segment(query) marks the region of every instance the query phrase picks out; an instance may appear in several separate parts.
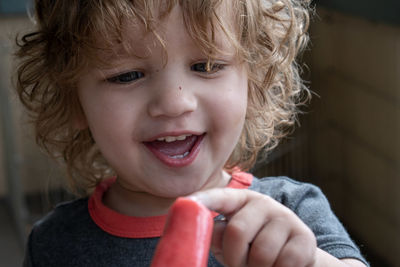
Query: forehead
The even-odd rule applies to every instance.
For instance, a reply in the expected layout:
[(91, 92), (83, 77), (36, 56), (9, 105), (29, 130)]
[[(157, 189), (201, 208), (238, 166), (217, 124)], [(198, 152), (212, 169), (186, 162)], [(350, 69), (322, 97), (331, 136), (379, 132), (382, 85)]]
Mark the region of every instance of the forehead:
[[(215, 3), (205, 11), (196, 9), (199, 7), (191, 3), (202, 1), (186, 1), (172, 5), (170, 1), (162, 1), (159, 7), (147, 14), (140, 14), (138, 9), (133, 13), (126, 13), (118, 23), (108, 25), (99, 33), (94, 34), (96, 46), (101, 48), (96, 52), (98, 56), (104, 59), (112, 58), (116, 56), (124, 56), (128, 53), (139, 58), (149, 56), (153, 48), (159, 46), (165, 47), (169, 43), (165, 42), (174, 34), (173, 38), (182, 38), (182, 45), (187, 45), (188, 39), (181, 36), (185, 35), (189, 36), (190, 42), (194, 43), (202, 52), (210, 55), (220, 50), (219, 52), (228, 51), (236, 36), (235, 20), (232, 7), (228, 6), (227, 1), (207, 1)], [(170, 25), (171, 23), (180, 30), (171, 30)]]

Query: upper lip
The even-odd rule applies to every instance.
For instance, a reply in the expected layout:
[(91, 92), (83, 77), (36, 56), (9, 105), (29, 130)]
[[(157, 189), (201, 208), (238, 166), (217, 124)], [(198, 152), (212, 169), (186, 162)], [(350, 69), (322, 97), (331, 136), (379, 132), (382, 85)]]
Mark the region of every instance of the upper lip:
[(177, 136), (186, 135), (194, 135), (199, 136), (204, 134), (204, 132), (194, 131), (190, 131), (184, 130), (186, 131), (176, 131), (164, 132), (153, 136), (145, 140), (144, 142), (151, 142), (155, 141), (159, 138), (170, 136), (177, 137)]

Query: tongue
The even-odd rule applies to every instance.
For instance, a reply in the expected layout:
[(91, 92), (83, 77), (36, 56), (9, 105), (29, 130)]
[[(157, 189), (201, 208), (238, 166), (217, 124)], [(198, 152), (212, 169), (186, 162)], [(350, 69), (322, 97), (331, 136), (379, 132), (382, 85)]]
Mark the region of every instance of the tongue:
[(154, 148), (160, 151), (160, 152), (169, 156), (183, 155), (186, 152), (190, 152), (190, 151), (194, 145), (197, 139), (197, 136), (193, 135), (193, 136), (188, 137), (184, 140), (179, 140), (171, 142), (159, 141), (154, 141), (150, 143)]

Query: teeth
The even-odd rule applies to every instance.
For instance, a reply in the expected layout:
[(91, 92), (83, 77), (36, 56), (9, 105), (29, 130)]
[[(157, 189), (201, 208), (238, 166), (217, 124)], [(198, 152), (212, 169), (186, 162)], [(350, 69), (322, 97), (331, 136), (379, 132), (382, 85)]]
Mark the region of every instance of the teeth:
[(185, 140), (187, 136), (186, 135), (182, 135), (175, 138), (178, 140)]
[(169, 156), (172, 158), (177, 159), (181, 159), (185, 157), (189, 154), (189, 152), (185, 152), (183, 155), (179, 155)]
[(172, 142), (177, 140), (177, 138), (176, 137), (168, 136), (166, 138), (165, 136), (165, 141), (168, 142)]
[(157, 138), (158, 141), (173, 142), (178, 140), (180, 141), (184, 140), (189, 136), (191, 136), (191, 134), (186, 134), (188, 135), (172, 136), (168, 136)]

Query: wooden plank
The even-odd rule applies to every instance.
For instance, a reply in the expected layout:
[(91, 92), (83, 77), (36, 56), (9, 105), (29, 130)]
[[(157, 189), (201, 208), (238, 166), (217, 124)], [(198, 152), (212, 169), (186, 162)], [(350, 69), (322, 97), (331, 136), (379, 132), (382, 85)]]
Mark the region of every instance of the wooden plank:
[(367, 0), (315, 0), (314, 2), (317, 6), (321, 6), (337, 10), (341, 12), (363, 17), (367, 19), (390, 24), (400, 25), (400, 0), (373, 0), (375, 1)]

